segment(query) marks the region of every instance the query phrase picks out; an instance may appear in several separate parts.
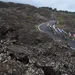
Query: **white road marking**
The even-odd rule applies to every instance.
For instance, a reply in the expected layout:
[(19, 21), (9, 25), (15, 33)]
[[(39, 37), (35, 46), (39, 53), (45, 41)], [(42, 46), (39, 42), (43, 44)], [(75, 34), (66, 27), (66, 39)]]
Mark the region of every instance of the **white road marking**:
[(39, 28), (41, 27), (39, 26), (43, 26), (41, 25), (48, 23), (46, 22), (41, 24), (38, 26), (38, 28), (41, 32), (45, 32)]

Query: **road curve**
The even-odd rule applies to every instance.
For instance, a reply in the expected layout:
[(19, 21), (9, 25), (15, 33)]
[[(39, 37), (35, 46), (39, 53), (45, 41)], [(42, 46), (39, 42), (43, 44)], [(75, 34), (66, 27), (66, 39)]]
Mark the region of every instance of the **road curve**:
[(71, 49), (75, 50), (75, 41), (73, 41), (69, 39), (65, 39), (65, 38), (54, 34), (53, 31), (48, 30), (47, 25), (49, 23), (50, 24), (54, 24), (54, 22), (53, 21), (49, 21), (49, 22), (43, 23), (38, 26), (38, 28), (41, 32), (45, 33), (51, 37), (54, 41), (61, 42), (61, 44), (66, 42), (70, 45)]

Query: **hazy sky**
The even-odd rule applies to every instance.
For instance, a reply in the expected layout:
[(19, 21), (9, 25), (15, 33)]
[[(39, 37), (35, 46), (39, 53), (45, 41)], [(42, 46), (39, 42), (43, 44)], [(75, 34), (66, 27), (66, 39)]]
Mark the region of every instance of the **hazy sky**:
[(0, 0), (1, 1), (13, 2), (22, 3), (29, 4), (39, 7), (44, 6), (48, 7), (57, 8), (59, 10), (63, 10), (74, 11), (75, 13), (75, 0)]

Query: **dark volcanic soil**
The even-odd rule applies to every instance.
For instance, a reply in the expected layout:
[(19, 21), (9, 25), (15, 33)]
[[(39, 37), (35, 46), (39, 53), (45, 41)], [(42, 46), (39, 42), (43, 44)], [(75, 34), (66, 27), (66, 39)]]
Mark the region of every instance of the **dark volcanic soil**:
[[(75, 75), (75, 51), (72, 50), (68, 47), (64, 47), (59, 44), (61, 43), (54, 42), (52, 38), (43, 33), (38, 30), (38, 25), (42, 23), (50, 20), (51, 19), (58, 19), (59, 15), (58, 17), (59, 12), (60, 14), (65, 13), (65, 14), (68, 13), (69, 16), (75, 15), (74, 13), (63, 12), (62, 13), (48, 8), (37, 8), (33, 6), (27, 5), (18, 4), (10, 3), (6, 3), (0, 2), (0, 75)], [(67, 20), (69, 20), (72, 18), (68, 17), (71, 18)], [(70, 25), (69, 29), (71, 27)], [(53, 14), (54, 16), (51, 15)], [(72, 27), (74, 27), (73, 25)], [(56, 14), (58, 15), (55, 15)], [(63, 15), (64, 17), (64, 14)]]

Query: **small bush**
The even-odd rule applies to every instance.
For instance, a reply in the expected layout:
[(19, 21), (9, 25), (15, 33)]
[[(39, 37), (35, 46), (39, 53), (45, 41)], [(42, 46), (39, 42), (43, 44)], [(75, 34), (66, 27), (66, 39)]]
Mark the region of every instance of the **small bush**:
[(32, 19), (32, 16), (27, 16), (27, 19)]

